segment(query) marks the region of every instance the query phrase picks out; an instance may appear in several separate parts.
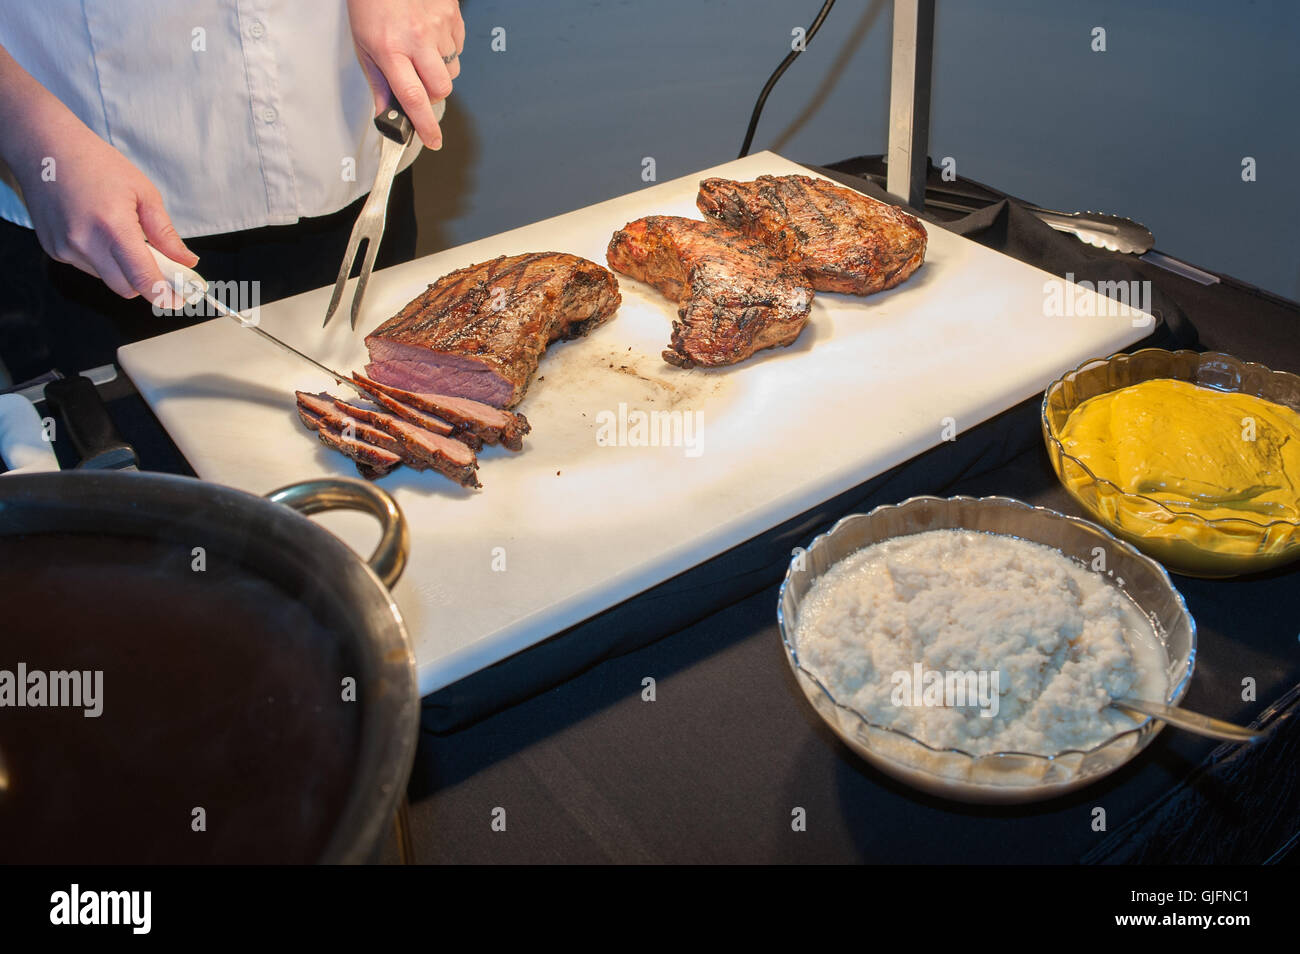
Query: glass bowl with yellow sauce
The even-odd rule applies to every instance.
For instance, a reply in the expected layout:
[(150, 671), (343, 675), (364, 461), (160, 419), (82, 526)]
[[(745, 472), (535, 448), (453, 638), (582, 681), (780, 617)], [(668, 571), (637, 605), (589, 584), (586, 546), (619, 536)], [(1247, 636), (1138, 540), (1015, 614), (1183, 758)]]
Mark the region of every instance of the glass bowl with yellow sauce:
[(1270, 569), (1300, 558), (1300, 377), (1220, 353), (1145, 349), (1086, 362), (1049, 385), (1043, 399), (1041, 425), (1052, 466), (1067, 491), (1100, 523), (1176, 572), (1199, 577), (1228, 577)]

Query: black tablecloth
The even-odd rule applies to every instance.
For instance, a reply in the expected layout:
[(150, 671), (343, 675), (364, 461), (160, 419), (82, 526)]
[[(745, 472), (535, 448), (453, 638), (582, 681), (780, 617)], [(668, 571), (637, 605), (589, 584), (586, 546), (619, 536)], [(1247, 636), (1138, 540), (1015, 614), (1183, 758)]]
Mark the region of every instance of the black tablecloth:
[[(785, 663), (775, 623), (776, 585), (772, 585), (640, 651), (604, 663), (579, 677), (457, 733), (423, 735), (411, 788), (417, 855), (421, 861), (692, 861), (1071, 862), (1125, 850), (1091, 828), (1094, 807), (1104, 807), (1111, 831), (1133, 824), (1215, 748), (1214, 743), (1166, 729), (1142, 756), (1113, 776), (1077, 794), (1035, 806), (990, 809), (943, 802), (906, 789), (866, 766), (829, 732), (804, 700)], [(1185, 705), (1227, 718), (1251, 720), (1299, 679), (1300, 579), (1295, 571), (1259, 579), (1217, 582), (1174, 577), (1199, 625), (1200, 653)], [(1184, 855), (1188, 861), (1261, 861), (1277, 853), (1297, 825), (1294, 731), (1290, 732), (1289, 757), (1279, 752), (1248, 790), (1208, 779), (1201, 787), (1234, 838), (1211, 841)], [(1005, 494), (1069, 513), (1079, 512), (1056, 481), (1041, 449), (1034, 447), (991, 472), (932, 489), (942, 494)], [(1258, 680), (1259, 703), (1242, 703), (1239, 684), (1246, 674)], [(808, 831), (791, 831), (791, 811), (806, 809)], [(506, 809), (507, 832), (491, 830), (492, 811)], [(655, 678), (655, 702), (642, 701), (644, 678)], [(1268, 829), (1265, 839), (1254, 838), (1252, 825)]]
[[(1002, 494), (1079, 515), (1051, 472), (1038, 431), (1038, 399), (1032, 399), (943, 445), (661, 586), (426, 699), (422, 737), (409, 789), (417, 861), (706, 861), (1061, 862), (1123, 860), (1262, 861), (1283, 856), (1295, 836), (1297, 798), (1294, 719), (1267, 748), (1248, 757), (1185, 734), (1165, 730), (1142, 756), (1113, 776), (1073, 796), (1022, 808), (978, 808), (932, 799), (900, 786), (867, 767), (836, 740), (806, 703), (786, 666), (775, 624), (776, 589), (792, 551), (843, 514), (919, 494)], [(1218, 349), (1280, 369), (1300, 371), (1300, 308), (1233, 282), (1201, 285), (1126, 256), (1090, 248), (1041, 224), (1014, 201), (1004, 200), (947, 227), (1047, 270), (1079, 279), (1152, 280), (1159, 323), (1147, 345)], [(1188, 707), (1247, 722), (1300, 683), (1300, 569), (1256, 578), (1216, 582), (1174, 577), (1199, 625), (1200, 649)], [(112, 399), (109, 410), (147, 469), (189, 471), (137, 394)], [(828, 173), (873, 194), (879, 190), (840, 171)], [(1242, 701), (1241, 684), (1255, 678), (1258, 701)], [(1105, 808), (1108, 832), (1093, 830), (1094, 808)], [(792, 811), (806, 812), (806, 831), (792, 830)], [(654, 701), (645, 701), (646, 679), (654, 679)]]

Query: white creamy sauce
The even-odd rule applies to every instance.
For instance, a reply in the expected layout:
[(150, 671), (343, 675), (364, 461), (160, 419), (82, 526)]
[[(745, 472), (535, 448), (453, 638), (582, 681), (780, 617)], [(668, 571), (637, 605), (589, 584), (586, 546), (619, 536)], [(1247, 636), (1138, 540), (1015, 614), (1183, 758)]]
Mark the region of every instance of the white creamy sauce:
[[(1051, 547), (1003, 535), (961, 530), (937, 530), (901, 537), (866, 547), (835, 564), (813, 584), (798, 613), (797, 644), (800, 661), (841, 702), (875, 723), (901, 730), (935, 748), (958, 748), (976, 755), (1009, 750), (1050, 756), (1068, 749), (1088, 749), (1139, 723), (1108, 704), (1113, 697), (1128, 696), (1164, 701), (1167, 688), (1166, 654), (1151, 621), (1101, 573), (1091, 571)], [(981, 685), (990, 690), (984, 697), (929, 696), (928, 704), (915, 677), (924, 673), (951, 674), (983, 673)]]

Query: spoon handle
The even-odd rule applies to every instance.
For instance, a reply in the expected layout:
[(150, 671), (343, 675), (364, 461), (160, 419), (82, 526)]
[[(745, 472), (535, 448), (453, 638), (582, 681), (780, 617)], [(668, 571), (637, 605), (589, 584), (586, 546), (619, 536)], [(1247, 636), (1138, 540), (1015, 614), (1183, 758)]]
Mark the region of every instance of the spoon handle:
[(1128, 698), (1112, 699), (1110, 705), (1160, 719), (1173, 726), (1204, 736), (1221, 740), (1241, 742), (1258, 742), (1268, 735), (1267, 730), (1256, 730), (1187, 710), (1152, 701)]

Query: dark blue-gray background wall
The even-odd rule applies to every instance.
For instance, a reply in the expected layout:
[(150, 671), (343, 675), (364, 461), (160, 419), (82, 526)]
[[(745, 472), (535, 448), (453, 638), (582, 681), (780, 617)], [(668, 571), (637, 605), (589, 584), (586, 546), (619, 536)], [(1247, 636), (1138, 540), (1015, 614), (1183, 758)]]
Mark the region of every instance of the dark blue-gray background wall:
[[(1110, 211), (1132, 217), (1152, 228), (1159, 250), (1300, 299), (1300, 185), (1292, 168), (1299, 161), (1300, 3), (1194, 0), (1080, 0), (938, 0), (930, 154), (954, 157), (958, 172), (1053, 209)], [(654, 156), (660, 182), (735, 158), (755, 96), (788, 48), (793, 27), (809, 25), (821, 0), (464, 0), (468, 47), (444, 125), (448, 144), (440, 154), (423, 154), (416, 169), (422, 253), (459, 244), (643, 187), (641, 159)], [(891, 10), (889, 0), (839, 0), (816, 39), (783, 78), (769, 100), (754, 144), (803, 162), (820, 163), (886, 151)], [(1242, 182), (1242, 159), (1255, 158), (1257, 181)], [(1106, 52), (1092, 51), (1092, 30), (1106, 29)], [(504, 29), (505, 51), (490, 48), (495, 28)]]

